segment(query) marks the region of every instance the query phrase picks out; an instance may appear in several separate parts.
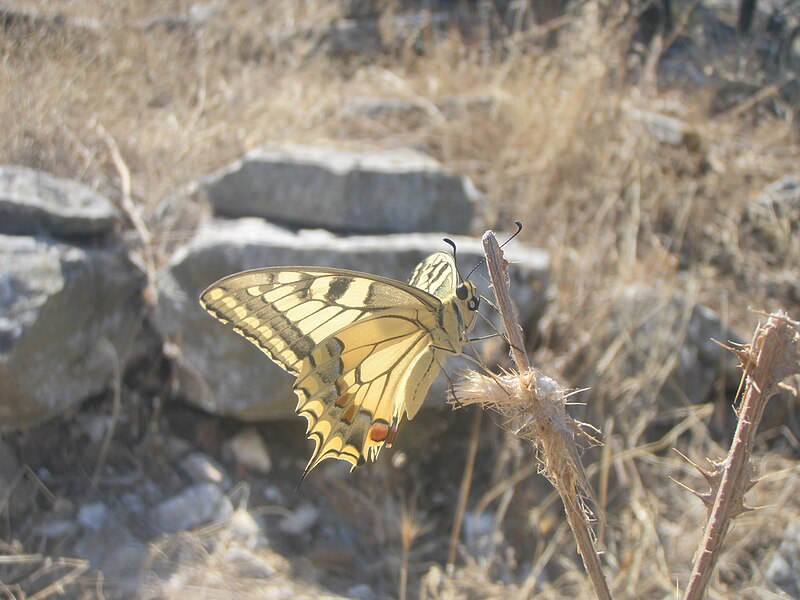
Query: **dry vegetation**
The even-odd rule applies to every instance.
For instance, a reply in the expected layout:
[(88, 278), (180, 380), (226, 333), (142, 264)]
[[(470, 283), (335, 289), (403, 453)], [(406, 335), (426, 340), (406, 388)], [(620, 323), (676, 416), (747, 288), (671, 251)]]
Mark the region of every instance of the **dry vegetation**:
[[(111, 154), (112, 139), (131, 174), (131, 195), (153, 235), (159, 261), (170, 244), (189, 234), (194, 208), (179, 192), (198, 177), (225, 165), (259, 144), (279, 141), (422, 146), (451, 169), (468, 174), (489, 199), (487, 226), (524, 221), (523, 241), (551, 251), (555, 297), (537, 332), (528, 332), (535, 365), (571, 386), (592, 385), (581, 419), (603, 429), (605, 446), (587, 453), (583, 460), (607, 519), (596, 527), (611, 592), (618, 598), (664, 598), (685, 585), (705, 517), (704, 506), (669, 479), (703, 490), (703, 479), (671, 448), (677, 448), (698, 463), (724, 455), (730, 440), (732, 390), (720, 384), (718, 404), (683, 407), (655, 434), (647, 427), (658, 418), (651, 399), (664, 384), (665, 366), (677, 353), (676, 331), (663, 331), (634, 374), (625, 368), (628, 346), (608, 341), (609, 308), (634, 284), (654, 290), (654, 311), (662, 311), (675, 291), (718, 311), (731, 328), (748, 337), (758, 319), (748, 307), (799, 314), (800, 245), (795, 223), (775, 221), (767, 234), (753, 235), (742, 219), (749, 202), (779, 176), (799, 173), (800, 131), (793, 120), (748, 107), (708, 117), (708, 89), (659, 89), (646, 74), (630, 82), (625, 69), (633, 21), (624, 15), (605, 15), (592, 3), (561, 21), (561, 45), (549, 50), (529, 39), (490, 47), (452, 32), (419, 53), (400, 45), (392, 55), (347, 61), (309, 54), (314, 36), (287, 49), (265, 34), (336, 19), (335, 3), (231, 0), (210, 3), (214, 16), (202, 27), (185, 21), (191, 1), (57, 2), (62, 18), (7, 22), (0, 34), (0, 162), (29, 165), (89, 183), (114, 198), (121, 197), (120, 176)], [(470, 506), (495, 517), (492, 547), (462, 552), (452, 575), (442, 571), (465, 443), (466, 419), (457, 413), (449, 430), (428, 434), (437, 444), (415, 447), (413, 425), (405, 429), (406, 470), (387, 459), (346, 479), (322, 476), (300, 491), (301, 497), (324, 497), (334, 516), (367, 539), (346, 552), (315, 540), (313, 547), (278, 546), (275, 571), (298, 588), (273, 577), (270, 585), (231, 566), (230, 551), (250, 552), (231, 534), (177, 540), (159, 548), (141, 589), (146, 597), (275, 597), (324, 595), (316, 582), (339, 593), (366, 582), (382, 597), (395, 597), (405, 576), (411, 597), (592, 597), (555, 497), (538, 479), (528, 451), (499, 429), (484, 430)], [(800, 473), (796, 395), (786, 394), (773, 402), (781, 408), (758, 440), (760, 482), (748, 494), (749, 505), (765, 507), (740, 518), (730, 534), (708, 597), (767, 598), (764, 570), (789, 521), (800, 519)], [(355, 122), (340, 115), (343, 104), (358, 97), (403, 97), (428, 107), (423, 119)], [(634, 115), (641, 109), (680, 117), (701, 137), (701, 147), (660, 145)], [(493, 102), (487, 113), (446, 120), (434, 104), (448, 95), (487, 95)], [(3, 3), (43, 15), (53, 15), (54, 2)], [(40, 552), (3, 537), (7, 553)], [(83, 589), (88, 598), (102, 587), (95, 576)], [(249, 508), (270, 512), (252, 499)]]

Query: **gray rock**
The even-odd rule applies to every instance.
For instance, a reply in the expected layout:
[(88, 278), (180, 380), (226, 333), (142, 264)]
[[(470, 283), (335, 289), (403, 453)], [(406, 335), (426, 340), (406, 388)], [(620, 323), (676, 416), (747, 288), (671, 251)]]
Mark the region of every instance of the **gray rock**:
[(279, 525), (280, 532), (295, 536), (299, 536), (307, 532), (312, 528), (319, 518), (320, 512), (315, 506), (307, 502), (301, 505), (289, 515), (282, 519)]
[(36, 533), (46, 539), (56, 541), (62, 541), (64, 538), (76, 535), (80, 532), (80, 527), (75, 521), (71, 520), (45, 517), (35, 526)]
[(384, 45), (382, 39), (380, 27), (377, 19), (370, 18), (366, 19), (345, 19), (334, 22), (327, 28), (321, 36), (316, 51), (334, 58), (350, 58), (354, 56), (361, 56), (372, 59), (384, 51)]
[(61, 413), (90, 396), (105, 389), (114, 370), (115, 361), (124, 357), (141, 318), (144, 276), (130, 264), (121, 250), (70, 246), (47, 239), (0, 235), (0, 428), (16, 427), (38, 423)]
[(798, 228), (798, 221), (800, 221), (800, 177), (792, 176), (783, 176), (767, 186), (763, 193), (749, 205), (747, 215), (753, 222), (763, 224), (764, 228), (768, 227), (767, 222), (774, 227), (776, 222), (784, 219), (790, 227)]
[(437, 101), (437, 106), (443, 116), (449, 119), (455, 119), (467, 117), (486, 118), (492, 117), (498, 110), (498, 103), (492, 96), (486, 95), (455, 95), (444, 97)]
[[(620, 365), (619, 372), (603, 374), (604, 379), (636, 379), (643, 392), (636, 396), (643, 404), (640, 414), (654, 410), (656, 421), (671, 422), (674, 408), (707, 402), (717, 378), (737, 374), (735, 356), (714, 342), (745, 341), (726, 327), (719, 314), (704, 306), (693, 304), (680, 293), (664, 293), (659, 290), (641, 285), (632, 285), (611, 305), (607, 339), (600, 345), (614, 353), (614, 364)], [(657, 399), (657, 406), (648, 395), (651, 388)], [(620, 406), (620, 410), (631, 410), (626, 406)], [(600, 360), (601, 365), (606, 363), (607, 357)]]
[(0, 513), (7, 513), (10, 519), (14, 519), (28, 512), (38, 492), (36, 483), (26, 476), (17, 458), (16, 450), (8, 443), (0, 439)]
[[(441, 240), (441, 234), (410, 234), (340, 237), (321, 231), (291, 232), (256, 219), (215, 220), (202, 227), (195, 238), (173, 256), (173, 260), (159, 275), (158, 329), (176, 345), (181, 385), (187, 400), (210, 412), (251, 420), (284, 418), (293, 414), (296, 401), (290, 391), (293, 379), (272, 363), (253, 345), (211, 317), (199, 306), (198, 298), (203, 289), (223, 276), (252, 268), (283, 265), (313, 265), (351, 269), (378, 274), (405, 281), (419, 261), (435, 251), (449, 249)], [(545, 252), (514, 243), (508, 247), (507, 257), (515, 263), (511, 269), (512, 289), (523, 323), (530, 321), (543, 309), (546, 299), (549, 259)], [(461, 268), (465, 275), (482, 256), (481, 242), (472, 238), (455, 237)], [(470, 277), (485, 294), (490, 294), (483, 266)]]
[(229, 486), (229, 479), (225, 471), (217, 461), (201, 452), (193, 452), (184, 457), (180, 462), (181, 469), (196, 483), (210, 483), (222, 486), (227, 489)]
[(479, 560), (486, 560), (493, 552), (497, 544), (502, 541), (503, 536), (501, 528), (495, 527), (494, 515), (486, 512), (479, 512), (469, 511), (464, 515), (463, 526), (463, 533), (464, 542), (470, 555), (475, 557)]
[(119, 520), (105, 507), (99, 508), (90, 508), (91, 516), (84, 516), (90, 526), (84, 525), (84, 532), (72, 550), (75, 556), (89, 561), (93, 568), (102, 571), (106, 580), (113, 581), (120, 590), (133, 591), (143, 565), (148, 556), (148, 548), (146, 544), (134, 536), (123, 523)]
[(358, 584), (351, 587), (347, 590), (347, 597), (356, 600), (375, 600), (377, 596), (370, 586), (362, 583), (363, 584)]
[(642, 123), (655, 140), (660, 143), (678, 147), (682, 146), (692, 151), (700, 151), (703, 146), (702, 139), (698, 131), (689, 126), (686, 122), (674, 117), (648, 111), (634, 109), (629, 112), (633, 119)]
[(210, 483), (199, 483), (184, 489), (181, 493), (166, 500), (154, 508), (151, 513), (151, 522), (157, 530), (168, 533), (188, 530), (210, 522), (229, 518), (234, 512), (231, 502), (218, 486)]
[(229, 167), (204, 179), (201, 183), (217, 214), (230, 217), (257, 216), (288, 225), (354, 232), (426, 232), (447, 230), (453, 233), (469, 233), (484, 200), (468, 179), (448, 173), (434, 159), (410, 150), (362, 152), (288, 145), (279, 147), (262, 147), (251, 152)]
[(420, 103), (400, 98), (356, 98), (345, 102), (341, 109), (339, 115), (346, 119), (365, 119), (398, 122), (413, 124), (420, 124), (426, 116), (427, 108)]
[(109, 511), (105, 504), (98, 502), (82, 505), (78, 513), (78, 521), (85, 529), (96, 533), (101, 530), (105, 522), (109, 517)]
[(0, 166), (0, 233), (33, 235), (42, 233), (66, 237), (98, 235), (109, 232), (120, 218), (119, 212), (108, 199), (82, 184), (71, 180), (59, 178), (51, 174), (20, 166)]
[(792, 598), (800, 598), (800, 521), (795, 520), (788, 523), (785, 529), (783, 538), (774, 556), (767, 567), (765, 574), (766, 578)]
[(227, 449), (233, 457), (237, 464), (249, 471), (264, 475), (272, 471), (272, 463), (269, 452), (263, 438), (257, 430), (253, 427), (248, 427), (236, 434), (227, 444)]
[[(787, 175), (772, 182), (755, 198), (747, 203), (739, 223), (739, 237), (741, 244), (759, 254), (772, 268), (756, 268), (748, 262), (744, 267), (748, 267), (751, 275), (760, 279), (756, 284), (767, 289), (777, 287), (772, 293), (778, 296), (780, 288), (796, 288), (798, 284), (797, 270), (787, 255), (787, 249), (793, 247), (800, 229), (800, 177)], [(723, 244), (719, 254), (727, 264), (736, 264), (736, 255)], [(775, 267), (784, 267), (784, 273)], [(780, 282), (785, 277), (785, 283)]]

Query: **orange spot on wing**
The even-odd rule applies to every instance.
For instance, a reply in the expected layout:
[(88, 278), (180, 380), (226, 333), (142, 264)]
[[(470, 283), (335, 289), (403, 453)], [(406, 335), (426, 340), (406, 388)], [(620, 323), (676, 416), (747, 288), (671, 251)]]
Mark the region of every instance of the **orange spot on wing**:
[(351, 397), (351, 394), (346, 392), (346, 393), (342, 394), (336, 401), (336, 406), (341, 408), (345, 407), (348, 403)]
[(370, 430), (369, 436), (372, 441), (377, 442), (382, 442), (386, 439), (389, 434), (390, 430), (388, 424), (384, 422), (375, 422), (372, 426)]
[(340, 418), (341, 421), (347, 424), (351, 424), (355, 415), (356, 409), (356, 404), (351, 404)]

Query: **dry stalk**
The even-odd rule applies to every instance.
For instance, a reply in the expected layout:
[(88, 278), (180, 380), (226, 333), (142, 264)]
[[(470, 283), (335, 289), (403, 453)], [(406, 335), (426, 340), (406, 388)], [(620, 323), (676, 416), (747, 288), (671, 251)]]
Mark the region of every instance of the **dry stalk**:
[(728, 456), (722, 462), (713, 462), (709, 470), (693, 464), (711, 485), (711, 491), (704, 493), (693, 492), (709, 507), (709, 516), (701, 543), (695, 555), (692, 573), (683, 600), (699, 600), (704, 594), (720, 553), (723, 541), (732, 520), (751, 509), (745, 505), (743, 496), (755, 483), (751, 477), (751, 457), (756, 433), (768, 399), (776, 393), (784, 378), (800, 372), (800, 324), (789, 319), (782, 311), (770, 314), (765, 326), (758, 326), (750, 345), (738, 349), (730, 348), (740, 358), (745, 385), (742, 401), (738, 409), (738, 424)]
[(595, 540), (590, 523), (591, 515), (583, 499), (594, 497), (579, 458), (575, 438), (579, 436), (597, 443), (591, 435), (581, 428), (585, 425), (574, 420), (567, 414), (565, 406), (569, 393), (556, 382), (530, 366), (521, 330), (513, 311), (506, 269), (508, 265), (493, 233), (488, 230), (482, 238), (492, 285), (507, 333), (517, 371), (491, 377), (471, 371), (456, 388), (456, 394), (462, 404), (477, 403), (497, 411), (507, 418), (507, 426), (515, 435), (532, 443), (536, 449), (536, 458), (540, 464), (539, 469), (553, 485), (561, 498), (584, 565), (598, 598), (603, 599), (611, 598), (595, 547)]
[(457, 548), (457, 543), (459, 538), (473, 476), (482, 418), (482, 411), (476, 411), (474, 415), (469, 447), (461, 482), (457, 507), (450, 539), (447, 564), (448, 572), (454, 568)]

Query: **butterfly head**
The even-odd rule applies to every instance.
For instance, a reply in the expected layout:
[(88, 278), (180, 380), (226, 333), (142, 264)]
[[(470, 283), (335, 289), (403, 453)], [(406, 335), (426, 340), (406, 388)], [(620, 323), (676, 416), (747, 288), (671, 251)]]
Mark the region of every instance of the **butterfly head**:
[(466, 308), (466, 310), (461, 310), (467, 331), (471, 330), (475, 321), (476, 315), (480, 305), (480, 297), (474, 284), (467, 279), (457, 285), (455, 291), (455, 295), (461, 307)]

